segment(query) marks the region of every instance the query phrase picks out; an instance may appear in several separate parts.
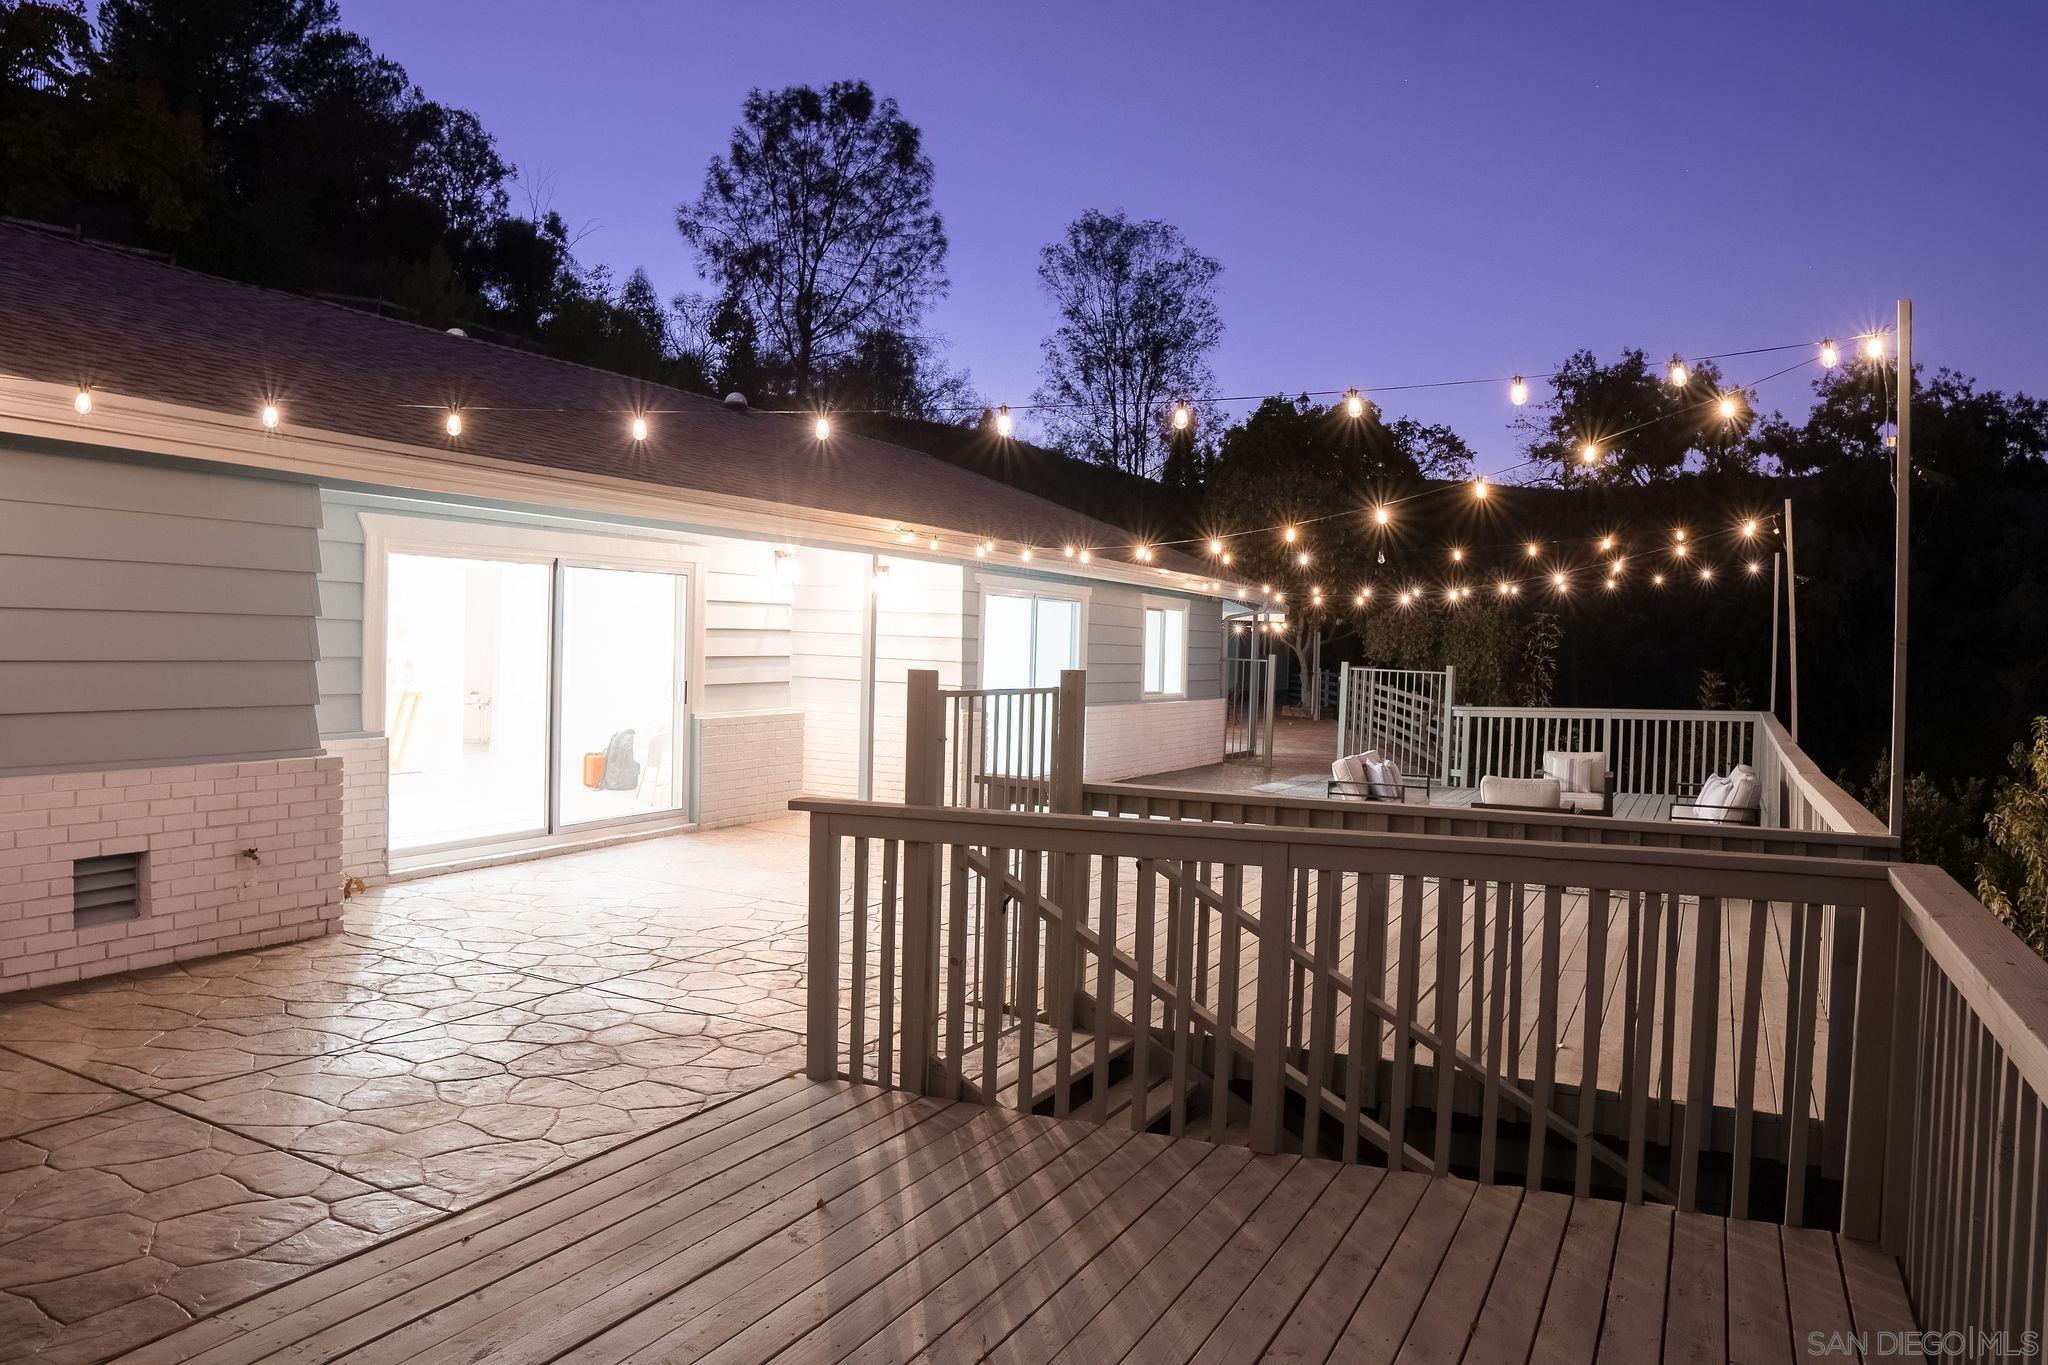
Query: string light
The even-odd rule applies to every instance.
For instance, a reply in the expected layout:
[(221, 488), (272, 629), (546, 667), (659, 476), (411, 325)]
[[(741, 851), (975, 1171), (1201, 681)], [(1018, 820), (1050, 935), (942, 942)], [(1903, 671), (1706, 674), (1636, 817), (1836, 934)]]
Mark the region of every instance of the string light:
[(1223, 542), (1217, 538), (1211, 538), (1208, 543), (1208, 551), (1211, 556), (1220, 556), (1223, 552)]
[(1516, 586), (1507, 581), (1503, 580), (1498, 582), (1496, 586), (1497, 594), (1501, 596), (1508, 596), (1513, 595)]
[(1756, 519), (1752, 518), (1744, 521), (1741, 527), (1741, 534), (1746, 538), (1753, 538), (1759, 533), (1760, 525)]
[(1539, 545), (1532, 541), (1525, 544), (1525, 556), (1530, 559), (1536, 559), (1540, 552)]
[(1450, 553), (1451, 560), (1455, 563), (1459, 563), (1463, 562), (1465, 555), (1463, 548), (1459, 547), (1454, 547)]
[(463, 430), (463, 421), (460, 411), (452, 409), (447, 413), (444, 425), (447, 435), (451, 437), (459, 437)]
[(1719, 397), (1717, 406), (1720, 416), (1724, 419), (1734, 419), (1738, 413), (1738, 404), (1736, 398), (1729, 394), (1724, 394)]
[(1524, 378), (1518, 374), (1511, 379), (1509, 389), (1510, 400), (1513, 405), (1518, 407), (1526, 404), (1529, 397), (1529, 387)]
[(1360, 591), (1359, 596), (1361, 600), (1369, 602), (1373, 596), (1373, 589), (1369, 586), (1365, 586)]
[(1683, 388), (1688, 385), (1690, 376), (1688, 368), (1680, 356), (1674, 355), (1668, 366), (1667, 373), (1670, 385), (1675, 388)]
[(1746, 567), (1747, 572), (1753, 576), (1759, 575), (1761, 571), (1761, 563), (1753, 559), (1747, 562)]
[(1865, 336), (1862, 343), (1863, 354), (1868, 359), (1875, 361), (1882, 360), (1885, 355), (1885, 345), (1882, 333), (1874, 332)]
[(1353, 601), (1355, 607), (1362, 607), (1366, 604), (1367, 598), (1367, 594), (1362, 591), (1354, 594)]
[(1411, 591), (1404, 591), (1399, 595), (1398, 602), (1401, 607), (1405, 608), (1411, 605), (1414, 599), (1414, 593)]
[(1190, 425), (1192, 421), (1192, 413), (1186, 402), (1177, 402), (1172, 409), (1171, 420), (1173, 428), (1177, 431), (1185, 431)]
[(935, 534), (928, 537), (928, 548), (933, 551), (938, 551), (940, 544), (940, 538)]
[(1295, 526), (1289, 525), (1283, 529), (1283, 539), (1286, 543), (1291, 544), (1295, 543), (1298, 538), (1298, 530)]
[(1474, 498), (1478, 501), (1484, 501), (1488, 499), (1490, 492), (1489, 483), (1482, 477), (1474, 480), (1472, 486)]
[(995, 420), (995, 428), (998, 435), (1004, 438), (1009, 438), (1014, 433), (1014, 420), (1007, 405), (1000, 405), (997, 410)]
[(1071, 559), (1076, 557), (1076, 547), (1070, 543), (1063, 547), (1063, 553), (1065, 557)]
[(1084, 548), (1079, 551), (1078, 558), (1080, 563), (1086, 564), (1092, 562), (1092, 552), (1088, 549)]
[(1839, 351), (1831, 339), (1823, 339), (1819, 352), (1819, 362), (1824, 369), (1833, 369), (1839, 364)]
[(1677, 528), (1674, 532), (1674, 537), (1675, 541), (1682, 543), (1686, 541), (1688, 537), (1687, 531), (1683, 528)]
[(1345, 406), (1347, 414), (1354, 419), (1363, 417), (1365, 409), (1365, 400), (1358, 390), (1354, 388), (1347, 392), (1345, 399)]
[(1383, 504), (1374, 508), (1374, 518), (1377, 525), (1384, 526), (1390, 524), (1391, 516), (1389, 508)]
[(1020, 552), (1020, 560), (1023, 562), (1030, 562), (1033, 558), (1033, 550), (1029, 547), (1024, 547)]
[(1308, 551), (1303, 551), (1296, 554), (1296, 562), (1297, 566), (1307, 568), (1311, 562), (1311, 557)]
[(1589, 466), (1596, 464), (1600, 458), (1600, 452), (1596, 443), (1588, 442), (1581, 449), (1580, 456), (1582, 463)]
[(1610, 574), (1604, 581), (1604, 587), (1608, 590), (1614, 590), (1618, 584), (1618, 580), (1614, 575)]
[(1568, 592), (1568, 577), (1563, 571), (1557, 571), (1550, 576), (1553, 588), (1560, 592)]
[(1610, 534), (1601, 536), (1599, 544), (1600, 550), (1604, 552), (1612, 549), (1614, 544), (1614, 537)]
[(1234, 557), (1231, 553), (1226, 551), (1220, 555), (1220, 562), (1225, 566), (1230, 566), (1234, 561)]
[(644, 441), (648, 435), (648, 423), (644, 417), (635, 416), (631, 424), (631, 436), (636, 441)]
[(270, 430), (276, 430), (281, 422), (281, 411), (276, 403), (265, 403), (262, 408), (259, 415), (259, 419), (263, 427)]
[(1681, 541), (1674, 546), (1674, 553), (1675, 557), (1682, 559), (1686, 557), (1688, 550), (1687, 545)]
[(76, 412), (82, 416), (90, 414), (93, 408), (93, 400), (90, 390), (83, 387), (77, 390), (74, 399), (74, 407)]
[(1711, 566), (1703, 565), (1699, 571), (1699, 577), (1702, 582), (1711, 582), (1713, 577), (1713, 570)]
[(1657, 572), (1652, 575), (1652, 586), (1661, 587), (1665, 585), (1665, 575), (1661, 572)]
[(829, 417), (821, 414), (814, 421), (814, 435), (816, 440), (823, 442), (830, 439), (832, 429)]
[(1140, 544), (1135, 548), (1134, 558), (1140, 562), (1150, 562), (1153, 557), (1152, 552), (1146, 545)]

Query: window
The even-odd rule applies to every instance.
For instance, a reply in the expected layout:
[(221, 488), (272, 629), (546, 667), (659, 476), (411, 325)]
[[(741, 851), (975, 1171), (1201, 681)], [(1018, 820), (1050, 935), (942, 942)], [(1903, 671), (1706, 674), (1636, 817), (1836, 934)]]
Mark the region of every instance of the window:
[(1187, 656), (1187, 612), (1184, 606), (1146, 605), (1144, 616), (1143, 693), (1148, 696), (1178, 696), (1184, 694)]
[(1082, 603), (1071, 599), (989, 590), (983, 597), (980, 685), (988, 689), (1056, 687), (1063, 670), (1081, 668)]

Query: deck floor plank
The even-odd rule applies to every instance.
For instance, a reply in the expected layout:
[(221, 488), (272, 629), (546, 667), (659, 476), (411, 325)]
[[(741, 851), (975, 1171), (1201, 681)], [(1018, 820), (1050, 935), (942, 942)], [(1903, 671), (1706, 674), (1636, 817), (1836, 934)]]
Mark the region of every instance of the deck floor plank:
[(1908, 1329), (1914, 1321), (1893, 1259), (1826, 1233), (1333, 1162), (905, 1096), (854, 1085), (783, 1082), (483, 1203), (167, 1336), (126, 1358), (139, 1362), (348, 1361), (355, 1365), (670, 1362), (1068, 1361), (1076, 1365), (1273, 1361), (1753, 1361), (1792, 1360), (1810, 1336)]

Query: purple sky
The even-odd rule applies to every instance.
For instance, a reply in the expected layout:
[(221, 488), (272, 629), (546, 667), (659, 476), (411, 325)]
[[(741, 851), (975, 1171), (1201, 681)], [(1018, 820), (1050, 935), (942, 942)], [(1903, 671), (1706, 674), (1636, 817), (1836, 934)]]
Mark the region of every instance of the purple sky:
[[(1851, 333), (1890, 318), (1897, 295), (1914, 297), (1919, 358), (2000, 386), (2048, 393), (2048, 79), (2048, 7), (2037, 3), (1417, 5), (751, 3), (740, 5), (342, 0), (342, 17), (439, 99), (471, 107), (584, 236), (581, 259), (648, 270), (664, 295), (702, 287), (672, 219), (726, 139), (747, 88), (863, 76), (925, 130), (950, 239), (952, 291), (929, 321), (990, 401), (1028, 402), (1050, 316), (1034, 277), (1037, 248), (1091, 206), (1168, 219), (1221, 262), (1225, 340), (1212, 361), (1224, 393), (1290, 391), (1545, 371), (1576, 346), (1698, 354)], [(1491, 387), (1384, 398), (1388, 411), (1454, 423), (1495, 470), (1517, 459), (1504, 393)], [(1803, 371), (1764, 389), (1761, 404), (1804, 411)], [(1729, 361), (1732, 379), (1758, 379), (1783, 361)]]

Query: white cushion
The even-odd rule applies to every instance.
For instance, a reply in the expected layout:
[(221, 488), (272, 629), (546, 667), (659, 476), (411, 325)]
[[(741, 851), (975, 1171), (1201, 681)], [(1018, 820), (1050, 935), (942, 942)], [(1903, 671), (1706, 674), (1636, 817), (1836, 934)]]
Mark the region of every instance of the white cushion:
[(1726, 805), (1731, 790), (1729, 780), (1716, 772), (1705, 781), (1694, 799), (1697, 805), (1704, 808), (1699, 813), (1700, 817), (1716, 820), (1724, 819), (1724, 813), (1716, 808)]
[(1600, 792), (1604, 788), (1607, 772), (1607, 758), (1603, 751), (1565, 751), (1549, 750), (1544, 753), (1543, 770), (1545, 776), (1557, 780), (1565, 792)]
[(1366, 764), (1371, 793), (1375, 798), (1400, 800), (1403, 794), (1401, 770), (1391, 761), (1371, 761)]
[(1331, 776), (1333, 780), (1346, 783), (1358, 783), (1366, 780), (1361, 759), (1355, 756), (1337, 758), (1331, 765)]
[(1749, 765), (1739, 765), (1731, 770), (1726, 780), (1727, 787), (1722, 804), (1730, 808), (1722, 813), (1723, 820), (1737, 821), (1744, 812), (1758, 807), (1761, 788), (1759, 777)]
[(1488, 775), (1481, 778), (1479, 802), (1489, 805), (1505, 805), (1557, 809), (1561, 807), (1562, 784), (1554, 778), (1508, 778)]
[(1604, 794), (1600, 792), (1576, 791), (1569, 791), (1561, 793), (1561, 802), (1564, 808), (1577, 812), (1582, 811), (1600, 812), (1604, 803)]

